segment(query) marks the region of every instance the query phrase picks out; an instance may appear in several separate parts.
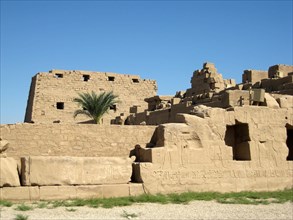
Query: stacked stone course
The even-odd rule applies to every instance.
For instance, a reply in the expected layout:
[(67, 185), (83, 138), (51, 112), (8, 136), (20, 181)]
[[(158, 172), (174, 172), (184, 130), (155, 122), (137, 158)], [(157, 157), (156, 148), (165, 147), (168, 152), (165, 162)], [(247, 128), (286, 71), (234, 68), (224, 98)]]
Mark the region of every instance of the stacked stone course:
[(1, 125), (0, 130), (2, 137), (9, 141), (9, 147), (6, 152), (12, 157), (18, 159), (23, 156), (84, 156), (91, 157), (95, 156), (100, 157), (111, 157), (115, 156), (128, 157), (131, 150), (138, 144), (144, 146), (149, 142), (155, 129), (155, 126), (123, 126), (115, 125), (111, 126), (90, 124), (37, 124), (23, 123), (25, 124), (5, 125)]
[(137, 75), (130, 75), (105, 72), (74, 71), (58, 70), (51, 70), (53, 71), (39, 73), (33, 77), (30, 90), (25, 118), (25, 122), (44, 123), (50, 123), (83, 122), (88, 120), (86, 117), (78, 116), (75, 121), (73, 117), (73, 112), (79, 108), (77, 104), (73, 102), (73, 99), (78, 97), (78, 93), (90, 92), (93, 91), (97, 93), (113, 91), (114, 94), (118, 95), (119, 103), (104, 116), (102, 121), (104, 124), (108, 124), (118, 116), (121, 114), (129, 115), (131, 106), (136, 106), (142, 109), (147, 108), (147, 104), (144, 99), (151, 96), (156, 95), (157, 88), (156, 81), (142, 79)]

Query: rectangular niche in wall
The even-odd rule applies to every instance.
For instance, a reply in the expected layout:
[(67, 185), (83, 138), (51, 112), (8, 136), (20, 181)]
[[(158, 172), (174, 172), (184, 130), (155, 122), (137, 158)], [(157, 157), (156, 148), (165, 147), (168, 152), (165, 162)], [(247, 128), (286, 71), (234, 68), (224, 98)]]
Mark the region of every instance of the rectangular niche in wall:
[(90, 77), (90, 75), (83, 75), (83, 81), (89, 81)]
[(286, 159), (292, 161), (293, 161), (293, 126), (286, 125), (288, 126), (286, 126), (287, 134), (287, 138), (286, 143), (289, 151), (288, 155)]
[(63, 78), (63, 74), (59, 73), (56, 73), (55, 76), (55, 78)]
[(115, 77), (111, 76), (108, 76), (108, 81), (115, 81)]
[(110, 105), (110, 110), (113, 110), (115, 113), (117, 109), (117, 106), (116, 105), (112, 105), (111, 107)]
[(250, 147), (249, 141), (250, 141), (249, 131), (249, 127), (247, 123), (237, 123), (234, 125), (230, 125), (232, 126), (227, 125), (226, 127), (225, 140), (225, 144), (232, 147), (233, 155), (233, 160), (251, 160)]
[(57, 102), (56, 104), (56, 108), (61, 110), (64, 109), (64, 102)]

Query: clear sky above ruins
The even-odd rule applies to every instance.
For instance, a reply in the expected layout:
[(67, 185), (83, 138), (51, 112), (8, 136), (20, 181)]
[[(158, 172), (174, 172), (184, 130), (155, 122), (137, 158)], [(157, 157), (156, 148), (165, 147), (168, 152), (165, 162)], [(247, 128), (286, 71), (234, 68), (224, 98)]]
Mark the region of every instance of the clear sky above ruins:
[(260, 1), (52, 1), (5, 1), (1, 0), (1, 123), (23, 122), (31, 78), (38, 72), (46, 72), (53, 69), (106, 71), (119, 73), (138, 74), (142, 77), (157, 80), (159, 89), (157, 94), (166, 95), (173, 95), (176, 91), (185, 89), (190, 87), (190, 78), (194, 70), (202, 67), (203, 62), (208, 61), (215, 63), (218, 70), (226, 78), (235, 78), (238, 84), (241, 80), (241, 75), (245, 69), (254, 69), (267, 70), (269, 66), (276, 64), (292, 64), (292, 0)]

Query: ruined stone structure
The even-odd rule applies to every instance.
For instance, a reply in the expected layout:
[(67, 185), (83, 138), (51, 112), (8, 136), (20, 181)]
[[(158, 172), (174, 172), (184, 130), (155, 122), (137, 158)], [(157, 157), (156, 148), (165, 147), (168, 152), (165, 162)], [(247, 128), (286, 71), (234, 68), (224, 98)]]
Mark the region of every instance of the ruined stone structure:
[(217, 93), (225, 89), (236, 85), (235, 81), (230, 79), (228, 80), (224, 80), (222, 76), (222, 74), (218, 73), (216, 68), (214, 64), (210, 63), (204, 63), (203, 68), (199, 70), (194, 71), (193, 76), (191, 79), (191, 85), (192, 87), (186, 91), (186, 96), (188, 97), (206, 94), (211, 93)]
[(78, 105), (72, 101), (73, 99), (78, 97), (78, 93), (95, 91), (94, 92), (98, 93), (106, 91), (112, 91), (119, 96), (119, 103), (116, 105), (111, 107), (109, 114), (105, 115), (102, 121), (104, 124), (108, 124), (118, 116), (123, 115), (128, 116), (131, 110), (130, 107), (135, 107), (138, 109), (143, 110), (148, 107), (144, 100), (145, 98), (156, 95), (157, 88), (156, 81), (142, 79), (137, 75), (126, 75), (107, 72), (71, 71), (59, 70), (53, 70), (36, 74), (32, 79), (29, 95), (25, 118), (25, 122), (46, 123), (83, 122), (89, 120), (87, 117), (78, 116), (75, 121), (73, 117), (73, 112), (78, 109)]
[[(171, 193), (191, 191), (212, 191), (227, 192), (277, 190), (293, 187), (293, 92), (292, 66), (278, 65), (272, 67), (267, 71), (244, 70), (243, 83), (237, 84), (232, 80), (224, 80), (212, 63), (206, 63), (201, 70), (195, 71), (191, 80), (191, 88), (177, 92), (175, 96), (154, 96), (156, 85), (154, 81), (145, 81), (143, 85), (151, 88), (151, 95), (145, 98), (145, 104), (134, 104), (135, 97), (123, 107), (123, 116), (119, 115), (114, 121), (117, 125), (80, 124), (72, 120), (73, 104), (70, 113), (54, 107), (47, 107), (42, 97), (53, 105), (66, 99), (59, 99), (59, 93), (48, 88), (47, 84), (71, 77), (78, 79), (83, 78), (86, 90), (91, 90), (87, 80), (100, 76), (108, 76), (94, 73), (88, 77), (85, 73), (67, 72), (55, 79), (54, 75), (61, 71), (37, 75), (31, 89), (31, 94), (37, 94), (28, 100), (27, 119), (36, 122), (11, 125), (1, 125), (0, 171), (0, 199), (13, 200), (41, 200), (87, 198), (95, 197), (100, 198), (137, 195), (147, 193)], [(130, 88), (135, 88), (137, 82), (130, 81), (133, 77), (121, 76), (125, 81), (136, 84)], [(64, 110), (73, 103), (69, 100), (64, 103)], [(111, 114), (104, 121), (112, 119), (117, 115)], [(55, 94), (56, 99), (50, 99), (50, 94)], [(57, 119), (61, 121), (57, 124), (52, 122)], [(117, 89), (124, 86), (117, 83)], [(53, 116), (56, 110), (62, 112)], [(40, 114), (45, 108), (45, 115)], [(107, 88), (97, 84), (102, 88)]]
[(265, 107), (247, 106), (249, 107), (236, 107), (227, 111), (219, 108), (209, 108), (202, 117), (185, 114), (178, 114), (176, 123), (163, 124), (158, 126), (152, 139), (152, 148), (141, 148), (138, 154), (138, 159), (134, 166), (135, 182), (144, 182), (144, 187), (148, 193), (166, 193), (192, 191), (218, 191), (222, 192), (233, 191), (237, 192), (246, 190), (259, 191), (275, 190), (293, 186), (293, 164), (292, 125), (293, 121), (292, 106), (290, 110), (286, 109), (278, 110)]
[[(253, 105), (274, 107), (275, 108), (279, 108), (280, 99), (287, 97), (288, 101), (292, 103), (293, 87), (293, 66), (281, 65), (277, 65), (270, 67), (268, 71), (254, 70), (244, 70), (242, 77), (242, 83), (236, 85), (235, 81), (231, 79), (223, 79), (222, 75), (218, 72), (213, 63), (204, 63), (203, 69), (194, 71), (191, 81), (191, 87), (185, 91), (180, 91), (173, 97), (168, 96), (168, 101), (169, 105), (166, 105), (165, 97), (156, 96), (145, 99), (149, 104), (149, 108), (145, 111), (130, 115), (127, 120), (129, 124), (141, 124), (142, 122), (149, 125), (158, 125), (164, 123), (176, 122), (176, 115), (179, 113), (192, 113), (195, 107), (199, 105), (203, 105), (211, 107), (216, 107), (225, 109), (236, 106)], [(156, 107), (152, 104), (154, 99), (156, 101)], [(274, 73), (283, 72), (277, 76)], [(275, 78), (267, 78), (270, 76)]]

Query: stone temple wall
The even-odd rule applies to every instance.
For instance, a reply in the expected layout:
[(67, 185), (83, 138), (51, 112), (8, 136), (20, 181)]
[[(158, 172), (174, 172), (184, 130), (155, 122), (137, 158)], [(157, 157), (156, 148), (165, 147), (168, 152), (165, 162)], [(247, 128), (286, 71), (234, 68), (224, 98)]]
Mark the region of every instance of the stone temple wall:
[(108, 114), (103, 117), (103, 124), (110, 124), (110, 121), (121, 114), (128, 116), (130, 112), (130, 107), (135, 106), (141, 110), (147, 109), (147, 104), (143, 99), (156, 95), (157, 87), (156, 81), (142, 79), (137, 75), (129, 75), (104, 72), (76, 71), (51, 70), (53, 71), (39, 73), (32, 78), (31, 86), (27, 106), (25, 118), (25, 122), (44, 123), (49, 123), (58, 122), (62, 123), (67, 122), (83, 122), (89, 119), (78, 115), (76, 119), (73, 118), (73, 112), (78, 109), (78, 104), (73, 102), (74, 98), (78, 97), (78, 93), (89, 92), (93, 91), (97, 93), (113, 91), (115, 95), (119, 96), (119, 103), (111, 109)]
[[(215, 91), (232, 86), (233, 82), (227, 84), (210, 64), (205, 64), (203, 71), (196, 72), (193, 79), (193, 87), (200, 82), (208, 83), (207, 91), (203, 88), (187, 91), (186, 94), (206, 93), (199, 105), (192, 106), (195, 100), (188, 97), (181, 103), (176, 96), (170, 103), (176, 107), (163, 109), (152, 114), (146, 112), (137, 119), (142, 124), (159, 124), (158, 126), (132, 125), (105, 125), (123, 112), (125, 117), (130, 113), (141, 112), (141, 109), (147, 108), (145, 98), (153, 96), (156, 90), (156, 81), (142, 80), (137, 76), (77, 71), (51, 71), (47, 73), (40, 73), (33, 77), (26, 114), (26, 121), (35, 123), (28, 123), (0, 126), (0, 200), (39, 200), (85, 198), (99, 198), (136, 195), (147, 193), (173, 193), (191, 191), (210, 191), (227, 192), (280, 190), (293, 187), (293, 96), (264, 93), (264, 105), (260, 106), (247, 105), (248, 91), (228, 90), (226, 96), (228, 105), (226, 109), (218, 108), (216, 104), (221, 101)], [(103, 125), (76, 123), (88, 120), (81, 117), (74, 121), (72, 115), (77, 106), (72, 100), (78, 92), (91, 91), (112, 91), (119, 95), (121, 102), (105, 116)], [(287, 77), (271, 79), (285, 87), (290, 77), (289, 86), (293, 84), (289, 72)], [(214, 95), (212, 101), (204, 102), (211, 91)], [(238, 103), (238, 96), (242, 97), (242, 104)], [(212, 105), (214, 97), (216, 105)]]
[(92, 157), (111, 157), (115, 156), (128, 157), (130, 152), (135, 146), (137, 144), (144, 146), (151, 140), (155, 127), (153, 126), (129, 126), (111, 125), (81, 124), (38, 124), (22, 123), (24, 124), (5, 125), (1, 125), (0, 130), (1, 138), (9, 142), (9, 147), (6, 152), (7, 156), (17, 158), (25, 156), (69, 156)]
[(273, 109), (265, 107), (250, 106), (252, 107), (238, 107), (228, 110), (216, 108), (211, 108), (202, 112), (201, 117), (184, 114), (178, 114), (178, 123), (171, 123), (159, 125), (152, 139), (153, 148), (142, 149), (136, 154), (137, 158), (134, 168), (135, 180), (143, 183), (147, 193), (170, 193), (192, 191), (216, 191), (220, 192), (259, 191), (269, 191), (293, 187), (293, 118), (292, 109)]
[(1, 126), (1, 149), (5, 148), (5, 143), (9, 143), (9, 148), (5, 151), (6, 157), (0, 152), (1, 171), (0, 186), (0, 199), (15, 200), (36, 200), (84, 198), (138, 195), (146, 193), (171, 193), (191, 191), (216, 191), (220, 192), (259, 191), (280, 190), (293, 187), (293, 115), (292, 108), (275, 109), (263, 106), (244, 106), (226, 109), (214, 108), (198, 108), (195, 115), (185, 114), (178, 114), (176, 123), (169, 123), (156, 126), (138, 126), (67, 124), (27, 124), (5, 125)]
[(87, 198), (101, 198), (131, 196), (139, 195), (144, 193), (143, 186), (141, 183), (131, 183), (132, 169), (132, 164), (134, 160), (133, 154), (136, 144), (144, 147), (149, 143), (156, 128), (155, 126), (132, 126), (110, 125), (82, 124), (40, 124), (22, 123), (24, 124), (0, 125), (0, 138), (1, 142), (0, 155), (0, 200), (24, 201)]

